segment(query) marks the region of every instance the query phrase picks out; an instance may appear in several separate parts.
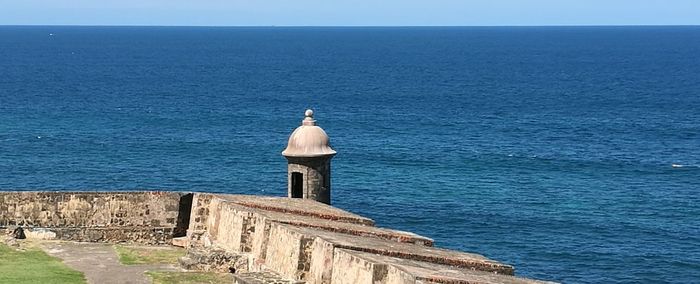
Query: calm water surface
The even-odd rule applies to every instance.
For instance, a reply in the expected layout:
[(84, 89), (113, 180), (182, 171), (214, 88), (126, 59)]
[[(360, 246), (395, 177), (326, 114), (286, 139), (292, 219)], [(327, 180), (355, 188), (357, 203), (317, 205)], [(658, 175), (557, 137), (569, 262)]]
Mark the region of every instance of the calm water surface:
[(249, 28), (123, 27), (0, 27), (0, 189), (165, 189), (275, 195), (286, 194), (286, 161), (280, 154), (291, 131), (300, 123), (305, 108), (314, 107), (319, 124), (327, 130), (337, 151), (333, 171), (333, 204), (376, 219), (379, 225), (420, 233), (434, 238), (439, 246), (475, 252), (516, 266), (518, 275), (574, 283), (692, 283), (700, 277), (700, 27), (404, 28)]

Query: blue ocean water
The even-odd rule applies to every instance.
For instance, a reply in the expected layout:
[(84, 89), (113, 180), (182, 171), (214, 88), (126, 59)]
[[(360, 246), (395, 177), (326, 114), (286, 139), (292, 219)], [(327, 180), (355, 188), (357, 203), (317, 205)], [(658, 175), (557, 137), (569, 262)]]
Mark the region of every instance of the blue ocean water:
[(700, 27), (340, 28), (63, 27), (20, 27), (0, 26), (0, 189), (168, 189), (275, 195), (286, 194), (286, 161), (280, 154), (291, 131), (300, 124), (305, 108), (312, 108), (339, 154), (333, 160), (333, 201), (336, 206), (376, 219), (379, 225), (412, 231), (434, 238), (439, 246), (479, 253), (514, 266), (518, 275), (574, 283), (692, 283), (700, 280)]

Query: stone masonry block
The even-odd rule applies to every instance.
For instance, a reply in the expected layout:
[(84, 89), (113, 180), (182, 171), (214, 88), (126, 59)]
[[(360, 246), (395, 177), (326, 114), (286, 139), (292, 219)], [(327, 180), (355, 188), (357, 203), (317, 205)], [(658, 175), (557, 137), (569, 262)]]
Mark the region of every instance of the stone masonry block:
[(387, 266), (384, 264), (371, 262), (340, 249), (335, 252), (333, 259), (333, 271), (331, 283), (336, 284), (372, 283), (382, 283), (387, 273)]
[(304, 280), (310, 268), (310, 247), (314, 240), (297, 232), (284, 225), (276, 224), (271, 224), (270, 231), (265, 260), (265, 264), (266, 268), (277, 272), (282, 276), (297, 280)]

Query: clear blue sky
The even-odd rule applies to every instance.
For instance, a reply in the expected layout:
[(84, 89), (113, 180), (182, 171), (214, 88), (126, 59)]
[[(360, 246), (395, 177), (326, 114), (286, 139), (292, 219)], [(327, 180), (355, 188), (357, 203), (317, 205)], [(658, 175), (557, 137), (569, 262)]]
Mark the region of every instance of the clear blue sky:
[(42, 0), (0, 0), (0, 25), (158, 25), (279, 26), (368, 26), (477, 25), (700, 25), (700, 0), (482, 0), (478, 1), (470, 0), (298, 0)]

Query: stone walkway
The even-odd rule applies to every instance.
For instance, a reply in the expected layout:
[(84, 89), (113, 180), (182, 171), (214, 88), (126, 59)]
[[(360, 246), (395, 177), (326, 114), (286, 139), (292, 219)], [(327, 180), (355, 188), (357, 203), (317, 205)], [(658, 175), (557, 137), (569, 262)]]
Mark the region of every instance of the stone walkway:
[(63, 260), (65, 264), (74, 269), (83, 272), (87, 279), (88, 283), (95, 284), (146, 284), (151, 283), (150, 278), (143, 272), (150, 271), (179, 271), (179, 269), (172, 265), (123, 265), (119, 262), (117, 253), (114, 250), (113, 246), (109, 244), (89, 243), (55, 242), (45, 242), (40, 245), (47, 253)]

